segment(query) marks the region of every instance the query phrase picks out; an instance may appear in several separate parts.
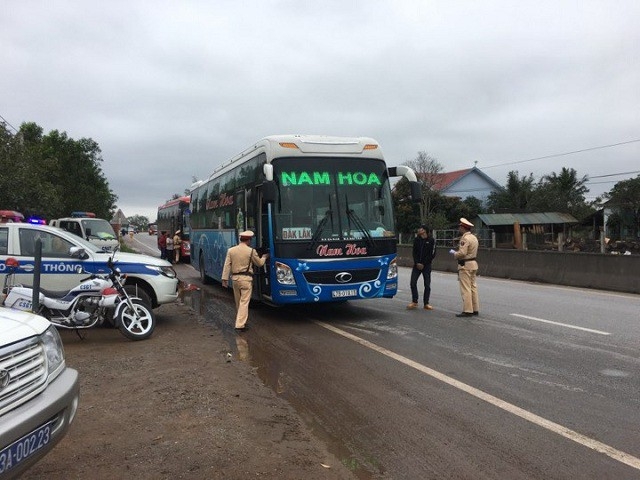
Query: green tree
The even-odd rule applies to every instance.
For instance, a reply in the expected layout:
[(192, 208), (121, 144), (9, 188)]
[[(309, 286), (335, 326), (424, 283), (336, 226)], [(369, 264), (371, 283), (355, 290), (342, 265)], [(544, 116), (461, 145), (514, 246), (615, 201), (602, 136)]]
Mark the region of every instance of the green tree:
[(12, 135), (3, 124), (0, 134), (3, 147), (0, 154), (0, 206), (19, 211), (26, 216), (37, 214), (49, 218), (51, 210), (60, 205), (60, 200), (55, 184), (50, 175), (57, 167), (55, 159), (40, 156), (40, 148), (42, 137), (42, 129), (34, 124), (24, 124), (16, 135)]
[(127, 218), (128, 224), (135, 227), (140, 231), (148, 229), (149, 221), (148, 217), (140, 215), (135, 215)]
[(4, 148), (0, 148), (0, 170), (3, 174), (0, 178), (0, 206), (17, 210), (26, 215), (37, 214), (47, 218), (56, 218), (66, 216), (75, 210), (92, 211), (99, 217), (110, 219), (113, 215), (117, 198), (112, 192), (100, 166), (102, 161), (100, 148), (95, 141), (85, 138), (74, 140), (55, 130), (43, 136), (43, 129), (33, 122), (22, 123), (19, 131), (14, 135), (10, 133), (4, 124), (0, 127), (0, 140)]
[(637, 238), (640, 226), (640, 175), (635, 178), (621, 181), (615, 184), (614, 187), (604, 196), (608, 200), (607, 205), (617, 213), (621, 227), (625, 227), (631, 231), (633, 238)]
[(585, 200), (585, 194), (589, 191), (585, 184), (588, 182), (588, 176), (578, 177), (576, 169), (563, 167), (558, 174), (554, 173), (543, 177), (533, 192), (529, 206), (529, 210), (541, 212), (548, 211), (554, 211), (568, 213), (579, 219), (593, 213), (593, 209), (589, 206)]
[(534, 188), (534, 179), (532, 173), (521, 178), (518, 175), (518, 171), (509, 171), (507, 178), (506, 186), (500, 190), (492, 192), (488, 197), (488, 206), (490, 211), (497, 212), (505, 211), (516, 212), (524, 212), (529, 211), (529, 203), (533, 194)]

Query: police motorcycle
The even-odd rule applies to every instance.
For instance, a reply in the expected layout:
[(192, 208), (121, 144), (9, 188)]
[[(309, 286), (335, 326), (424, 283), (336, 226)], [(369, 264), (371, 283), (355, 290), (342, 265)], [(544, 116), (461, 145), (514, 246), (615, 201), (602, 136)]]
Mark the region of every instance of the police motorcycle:
[[(39, 296), (39, 307), (36, 313), (46, 318), (58, 328), (75, 330), (81, 338), (80, 331), (102, 325), (111, 320), (124, 336), (132, 340), (143, 340), (149, 338), (155, 329), (156, 319), (151, 307), (140, 298), (129, 295), (123, 285), (123, 276), (112, 260), (118, 248), (116, 247), (107, 263), (110, 272), (104, 274), (90, 273), (79, 266), (77, 272), (90, 274), (87, 278), (81, 280), (80, 284), (67, 292), (54, 292), (41, 289)], [(19, 265), (18, 260), (10, 256), (5, 262), (7, 269), (2, 295), (4, 306), (19, 310), (32, 311), (33, 288), (12, 283)], [(73, 246), (70, 250), (70, 255), (80, 255), (82, 248)]]

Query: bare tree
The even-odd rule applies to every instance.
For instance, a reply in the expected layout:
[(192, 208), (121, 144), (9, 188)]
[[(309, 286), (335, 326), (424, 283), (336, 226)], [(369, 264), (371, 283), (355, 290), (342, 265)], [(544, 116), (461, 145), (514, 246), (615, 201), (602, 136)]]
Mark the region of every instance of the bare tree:
[(420, 204), (420, 219), (421, 223), (429, 223), (435, 214), (433, 210), (435, 205), (434, 198), (438, 194), (439, 186), (442, 176), (443, 167), (437, 159), (424, 151), (419, 151), (415, 159), (405, 162), (405, 165), (411, 167), (415, 172), (422, 185), (422, 198)]

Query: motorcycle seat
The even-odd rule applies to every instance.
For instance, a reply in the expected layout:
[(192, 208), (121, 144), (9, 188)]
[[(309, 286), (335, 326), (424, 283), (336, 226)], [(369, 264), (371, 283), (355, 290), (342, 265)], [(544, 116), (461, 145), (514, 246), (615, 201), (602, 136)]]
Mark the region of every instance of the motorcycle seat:
[[(69, 294), (69, 290), (62, 291), (58, 291), (41, 288), (40, 289), (40, 293), (44, 295), (49, 298), (56, 298), (60, 299), (65, 297)], [(33, 286), (25, 285), (22, 286), (33, 289)]]

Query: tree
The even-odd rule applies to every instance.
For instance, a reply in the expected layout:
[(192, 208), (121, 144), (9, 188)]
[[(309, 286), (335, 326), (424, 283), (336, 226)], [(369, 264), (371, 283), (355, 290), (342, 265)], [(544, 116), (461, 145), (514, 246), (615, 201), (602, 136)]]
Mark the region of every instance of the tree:
[(616, 210), (620, 221), (621, 225), (630, 229), (634, 238), (638, 237), (640, 222), (640, 175), (635, 178), (621, 181), (615, 184), (614, 186), (605, 196), (608, 200), (607, 204), (611, 208)]
[(419, 151), (416, 158), (404, 164), (413, 169), (422, 186), (422, 195), (419, 212), (420, 215), (419, 224), (430, 223), (434, 216), (436, 210), (434, 210), (437, 197), (440, 196), (436, 187), (440, 178), (440, 174), (443, 168), (437, 159), (431, 156), (426, 151)]
[(533, 193), (529, 207), (530, 211), (537, 211), (541, 212), (550, 211), (564, 212), (569, 213), (579, 219), (593, 213), (593, 209), (585, 202), (585, 194), (589, 191), (585, 185), (588, 181), (588, 176), (579, 177), (575, 169), (563, 167), (558, 175), (554, 171), (552, 174), (543, 176)]
[(500, 190), (490, 193), (488, 197), (488, 202), (489, 210), (494, 212), (507, 211), (513, 212), (528, 211), (529, 204), (534, 190), (534, 179), (532, 173), (521, 178), (518, 175), (518, 171), (511, 171), (508, 173), (506, 186)]
[(149, 221), (148, 217), (140, 215), (133, 215), (135, 216), (127, 217), (127, 220), (130, 226), (134, 226), (135, 227), (140, 231), (148, 229)]
[(0, 177), (0, 206), (19, 211), (26, 215), (36, 214), (46, 218), (55, 218), (67, 216), (74, 210), (93, 211), (99, 217), (110, 219), (114, 214), (117, 197), (110, 189), (107, 181), (100, 167), (101, 158), (99, 145), (91, 139), (74, 140), (55, 130), (43, 136), (43, 129), (33, 122), (22, 123), (19, 131), (14, 136), (4, 124), (0, 125), (0, 171), (4, 173)]

